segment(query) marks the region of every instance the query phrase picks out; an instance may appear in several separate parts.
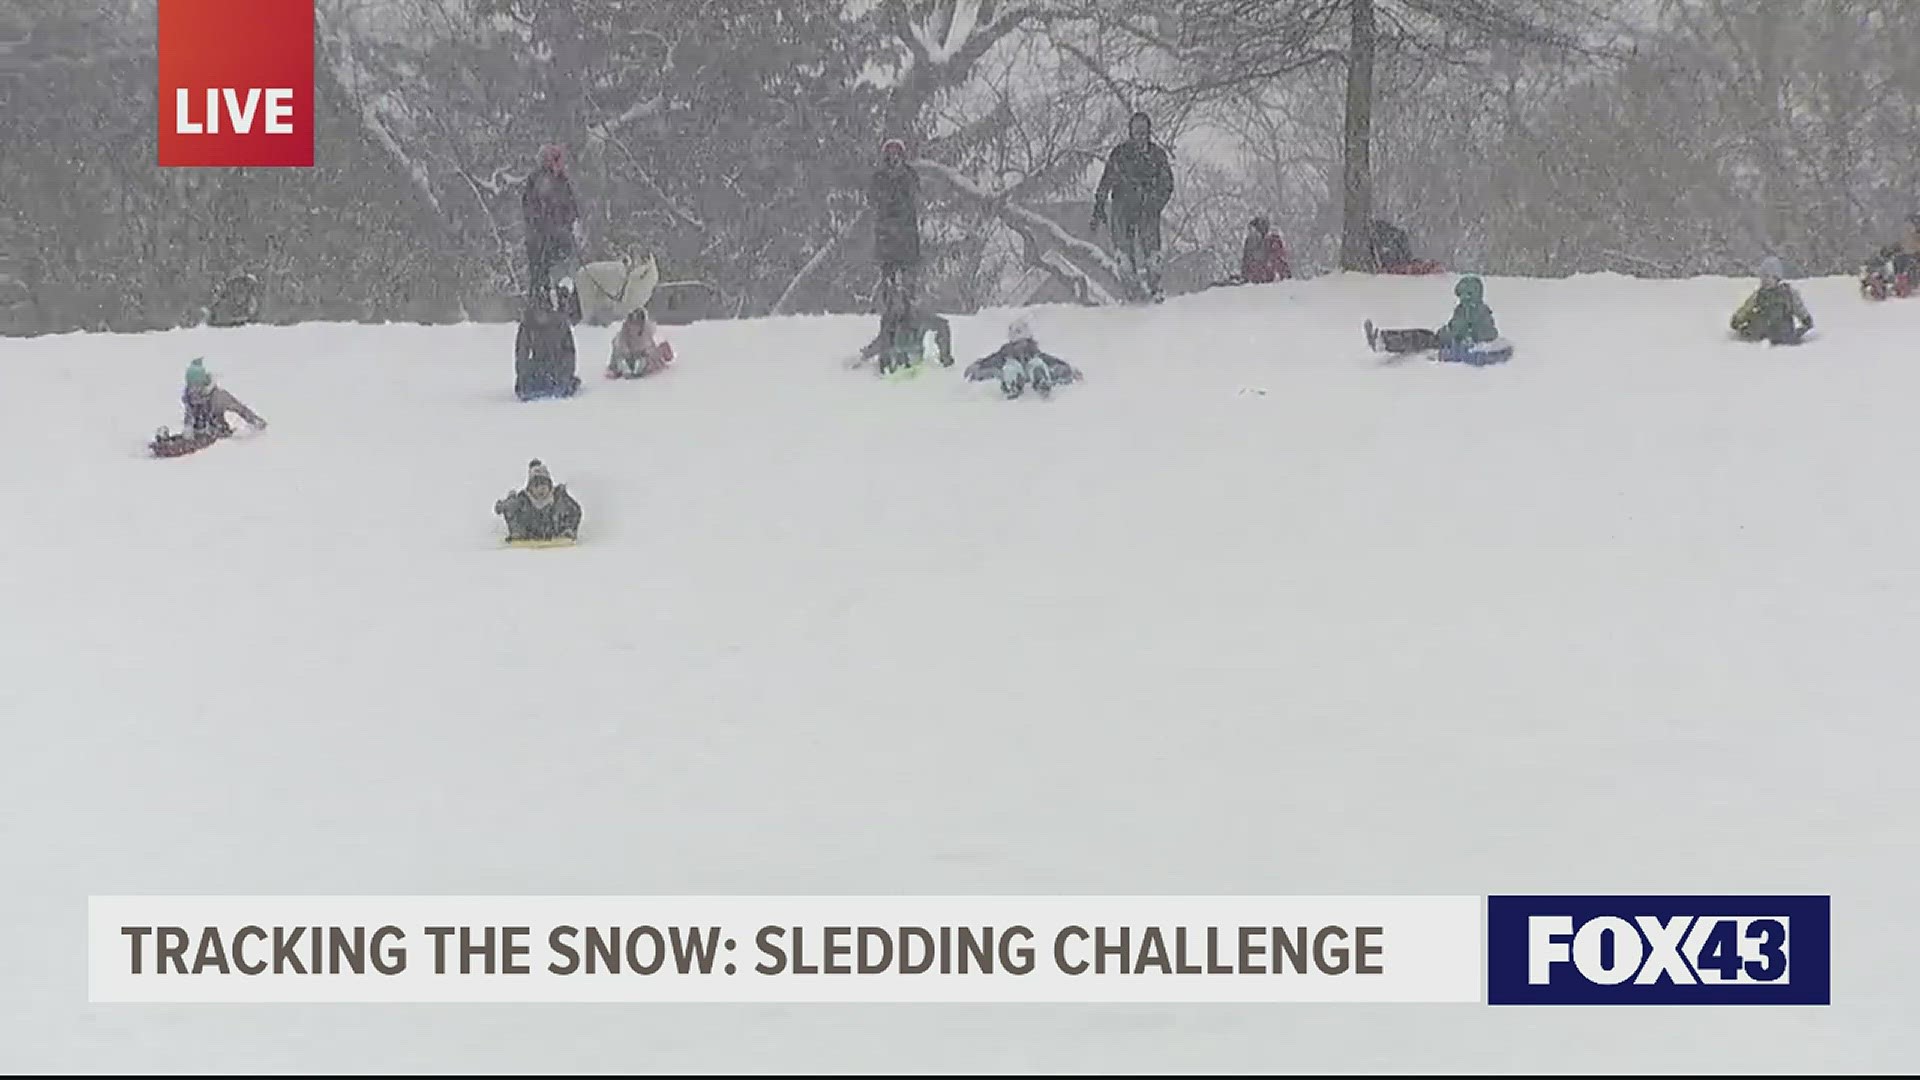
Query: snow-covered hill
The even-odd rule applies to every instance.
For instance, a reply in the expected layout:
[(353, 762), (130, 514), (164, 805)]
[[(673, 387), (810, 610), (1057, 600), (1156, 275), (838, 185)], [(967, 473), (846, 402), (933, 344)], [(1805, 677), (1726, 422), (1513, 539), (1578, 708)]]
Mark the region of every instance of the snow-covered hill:
[[(0, 623), (5, 961), (0, 964), (0, 1061), (17, 1070), (1221, 1070), (1886, 1071), (1920, 1062), (1912, 957), (1920, 625), (1920, 302), (1866, 305), (1844, 279), (1804, 285), (1822, 337), (1799, 350), (1732, 344), (1723, 330), (1750, 281), (1488, 281), (1488, 299), (1520, 354), (1500, 369), (1384, 363), (1366, 351), (1359, 324), (1436, 325), (1451, 309), (1450, 279), (1334, 278), (1181, 297), (1153, 309), (1034, 312), (1042, 343), (1089, 374), (1050, 401), (1008, 401), (949, 370), (894, 386), (840, 368), (872, 321), (832, 317), (705, 324), (668, 331), (682, 361), (658, 382), (599, 380), (611, 329), (580, 330), (584, 396), (523, 406), (510, 396), (512, 326), (306, 326), (2, 342)], [(1211, 893), (1462, 893), (1568, 891), (1834, 893), (1835, 1006), (1817, 1010), (1536, 1010), (1475, 1007), (89, 1007), (83, 910), (88, 894)], [(273, 427), (180, 461), (146, 459), (144, 438), (176, 416), (180, 370), (196, 354)], [(572, 551), (505, 551), (490, 507), (538, 456), (585, 504), (585, 543)], [(955, 320), (962, 362), (1000, 343), (1005, 314)]]

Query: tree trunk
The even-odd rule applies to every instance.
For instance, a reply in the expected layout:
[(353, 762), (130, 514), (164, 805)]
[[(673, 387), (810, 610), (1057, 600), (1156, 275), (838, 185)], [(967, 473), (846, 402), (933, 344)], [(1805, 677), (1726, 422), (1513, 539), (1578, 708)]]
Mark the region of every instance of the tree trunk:
[(1341, 268), (1352, 271), (1377, 271), (1369, 239), (1369, 226), (1372, 219), (1371, 141), (1376, 35), (1374, 0), (1350, 0), (1351, 23), (1347, 70), (1347, 96), (1344, 129), (1343, 175), (1344, 199)]

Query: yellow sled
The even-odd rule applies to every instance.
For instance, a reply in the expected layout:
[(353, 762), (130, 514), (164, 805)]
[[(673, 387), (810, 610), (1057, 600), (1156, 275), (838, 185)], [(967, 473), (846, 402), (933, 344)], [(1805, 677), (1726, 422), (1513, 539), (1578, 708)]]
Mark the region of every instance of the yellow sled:
[(548, 539), (510, 539), (506, 541), (507, 546), (517, 548), (548, 548), (571, 547), (577, 545), (577, 539), (568, 537), (559, 537)]

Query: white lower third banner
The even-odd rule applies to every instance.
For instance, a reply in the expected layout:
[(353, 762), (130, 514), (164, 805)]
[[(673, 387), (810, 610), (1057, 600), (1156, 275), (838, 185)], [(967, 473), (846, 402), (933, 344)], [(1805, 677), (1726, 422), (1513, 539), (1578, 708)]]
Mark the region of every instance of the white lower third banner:
[(1479, 896), (1397, 897), (825, 897), (270, 897), (114, 896), (89, 899), (89, 1000), (101, 1003), (421, 1002), (1142, 1003), (1376, 1002), (1477, 1003), (1483, 1000), (1484, 904)]

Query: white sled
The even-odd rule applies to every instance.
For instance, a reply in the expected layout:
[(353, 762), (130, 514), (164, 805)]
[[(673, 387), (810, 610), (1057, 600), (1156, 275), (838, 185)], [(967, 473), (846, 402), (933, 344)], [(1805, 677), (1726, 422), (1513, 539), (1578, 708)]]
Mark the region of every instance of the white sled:
[(580, 267), (574, 279), (576, 294), (580, 303), (581, 321), (596, 326), (608, 325), (622, 320), (647, 305), (659, 281), (659, 271), (654, 257), (649, 254), (636, 262), (629, 258), (591, 263)]

